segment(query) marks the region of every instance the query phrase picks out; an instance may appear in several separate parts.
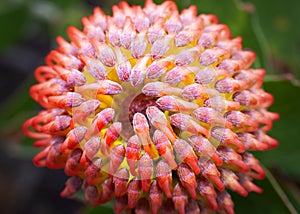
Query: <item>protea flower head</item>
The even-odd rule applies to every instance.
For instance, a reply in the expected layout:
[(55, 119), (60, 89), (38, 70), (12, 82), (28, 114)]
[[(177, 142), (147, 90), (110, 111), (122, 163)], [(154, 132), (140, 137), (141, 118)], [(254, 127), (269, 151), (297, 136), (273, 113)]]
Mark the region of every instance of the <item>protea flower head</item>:
[(234, 213), (234, 204), (227, 190), (234, 191), (243, 196), (252, 191), (259, 193), (263, 190), (254, 184), (254, 180), (264, 178), (265, 174), (257, 159), (252, 155), (250, 151), (271, 149), (277, 146), (277, 141), (266, 134), (279, 115), (266, 111), (273, 101), (273, 97), (261, 88), (266, 70), (250, 68), (255, 59), (255, 53), (249, 50), (243, 50), (240, 37), (232, 38), (227, 25), (219, 24), (215, 15), (197, 14), (196, 6), (192, 6), (179, 13), (174, 2), (166, 1), (159, 5), (147, 0), (144, 8), (137, 6), (129, 6), (125, 1), (113, 7), (113, 16), (105, 15), (98, 6), (90, 17), (82, 19), (83, 31), (71, 27), (67, 30), (70, 42), (58, 37), (58, 47), (46, 57), (46, 65), (36, 68), (35, 75), (38, 83), (31, 88), (30, 93), (33, 99), (40, 103), (45, 109), (24, 124), (24, 131), (28, 136), (36, 139), (34, 145), (43, 149), (32, 159), (37, 166), (44, 166), (55, 169), (64, 168), (66, 174), (70, 176), (66, 183), (66, 187), (61, 193), (61, 197), (72, 197), (77, 191), (82, 190), (86, 201), (95, 206), (114, 200), (116, 213), (133, 210), (137, 213), (203, 213), (218, 211), (222, 213)]

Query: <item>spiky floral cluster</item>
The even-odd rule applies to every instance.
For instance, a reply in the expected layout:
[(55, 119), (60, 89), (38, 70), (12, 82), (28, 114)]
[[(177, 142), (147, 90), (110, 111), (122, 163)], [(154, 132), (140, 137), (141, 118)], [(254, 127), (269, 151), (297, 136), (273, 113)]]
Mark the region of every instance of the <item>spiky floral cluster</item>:
[(262, 179), (266, 174), (249, 150), (264, 150), (276, 147), (278, 142), (266, 134), (279, 115), (267, 111), (273, 100), (272, 96), (264, 91), (261, 87), (265, 73), (263, 69), (250, 69), (256, 55), (251, 51), (242, 49), (240, 36), (232, 40), (228, 26), (219, 24), (215, 15), (197, 14), (196, 7), (192, 6), (179, 13), (174, 3), (170, 1), (157, 5), (148, 0), (143, 9), (139, 6), (129, 6), (125, 1), (113, 7), (113, 16), (107, 16), (97, 7), (92, 16), (82, 19), (83, 32), (73, 27), (68, 28), (69, 43), (61, 37), (56, 38), (59, 46), (46, 57), (46, 65), (36, 69), (35, 76), (39, 83), (33, 86), (30, 91), (32, 98), (41, 104), (45, 109), (24, 124), (24, 132), (29, 136), (37, 139), (33, 145), (44, 148), (34, 159), (35, 165), (53, 168), (64, 168), (66, 174), (70, 176), (61, 195), (69, 198), (82, 188), (86, 201), (95, 206), (115, 199), (115, 213), (121, 213), (132, 209), (137, 213), (176, 213), (209, 213), (215, 211), (222, 213), (234, 213), (232, 201), (227, 189), (234, 191), (245, 197), (250, 191), (259, 192), (263, 191), (253, 183), (253, 179)]

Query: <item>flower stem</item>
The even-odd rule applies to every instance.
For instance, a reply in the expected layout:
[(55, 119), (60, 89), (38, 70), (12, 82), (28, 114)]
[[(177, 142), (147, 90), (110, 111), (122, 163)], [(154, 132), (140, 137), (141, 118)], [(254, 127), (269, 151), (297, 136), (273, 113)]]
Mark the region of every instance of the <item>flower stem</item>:
[(268, 179), (272, 186), (287, 208), (290, 212), (291, 214), (295, 214), (299, 213), (297, 211), (284, 191), (275, 178), (269, 170), (264, 166), (263, 165), (264, 171), (265, 169), (267, 179)]

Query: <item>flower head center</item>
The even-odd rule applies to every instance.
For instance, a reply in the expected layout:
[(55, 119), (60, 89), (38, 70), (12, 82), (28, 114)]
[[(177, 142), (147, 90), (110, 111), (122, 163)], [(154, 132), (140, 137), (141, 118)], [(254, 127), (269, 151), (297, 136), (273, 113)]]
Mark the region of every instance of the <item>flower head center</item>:
[(158, 107), (158, 105), (156, 103), (157, 98), (156, 97), (148, 96), (142, 93), (138, 94), (140, 95), (135, 96), (133, 100), (131, 102), (129, 106), (128, 113), (129, 119), (131, 122), (132, 124), (133, 117), (135, 113), (141, 113), (145, 115), (146, 115), (146, 109), (151, 106), (155, 106)]

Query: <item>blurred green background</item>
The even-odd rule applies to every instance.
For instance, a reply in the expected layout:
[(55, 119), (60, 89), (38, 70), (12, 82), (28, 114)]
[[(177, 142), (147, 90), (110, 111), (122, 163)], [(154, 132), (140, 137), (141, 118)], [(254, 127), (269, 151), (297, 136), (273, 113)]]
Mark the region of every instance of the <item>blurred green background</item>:
[[(66, 37), (66, 28), (71, 25), (81, 27), (80, 18), (92, 13), (93, 7), (98, 5), (107, 13), (111, 14), (111, 6), (118, 3), (118, 0), (105, 1), (95, 0), (1, 0), (0, 5), (0, 141), (0, 213), (112, 213), (112, 205), (110, 204), (96, 208), (91, 208), (78, 200), (60, 199), (59, 192), (63, 189), (66, 178), (62, 170), (39, 169), (32, 165), (31, 159), (38, 151), (31, 146), (32, 140), (25, 138), (21, 130), (22, 123), (40, 110), (40, 106), (31, 100), (28, 92), (30, 85), (34, 84), (33, 72), (36, 67), (44, 63), (43, 59), (51, 49), (56, 48), (55, 37), (59, 35)], [(257, 183), (265, 189), (262, 195), (252, 193), (245, 199), (233, 193), (236, 213), (290, 213), (300, 209), (300, 142), (299, 138), (300, 130), (300, 29), (299, 22), (300, 2), (296, 0), (283, 1), (279, 0), (251, 0), (247, 1), (233, 0), (175, 0), (180, 10), (193, 4), (197, 5), (199, 13), (214, 13), (219, 17), (219, 21), (229, 25), (234, 37), (239, 35), (243, 37), (243, 47), (254, 50), (257, 54), (257, 59), (254, 66), (267, 68), (267, 74), (264, 86), (265, 90), (273, 94), (275, 98), (274, 104), (269, 110), (280, 113), (281, 119), (275, 123), (270, 135), (279, 140), (280, 144), (277, 149), (256, 154), (267, 169), (268, 178)], [(132, 0), (128, 3), (143, 5), (144, 1)]]

